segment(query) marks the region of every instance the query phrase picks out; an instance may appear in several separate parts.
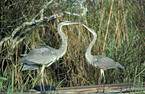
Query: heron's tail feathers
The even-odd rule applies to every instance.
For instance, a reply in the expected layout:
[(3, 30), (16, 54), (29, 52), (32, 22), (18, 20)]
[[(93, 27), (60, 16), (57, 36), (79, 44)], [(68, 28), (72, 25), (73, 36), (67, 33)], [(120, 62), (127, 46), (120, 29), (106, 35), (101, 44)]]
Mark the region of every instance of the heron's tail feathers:
[(124, 67), (120, 64), (117, 62), (116, 61), (118, 68), (124, 69)]
[(25, 63), (22, 69), (22, 71), (27, 70), (34, 70), (40, 68), (40, 66), (38, 65), (27, 65)]

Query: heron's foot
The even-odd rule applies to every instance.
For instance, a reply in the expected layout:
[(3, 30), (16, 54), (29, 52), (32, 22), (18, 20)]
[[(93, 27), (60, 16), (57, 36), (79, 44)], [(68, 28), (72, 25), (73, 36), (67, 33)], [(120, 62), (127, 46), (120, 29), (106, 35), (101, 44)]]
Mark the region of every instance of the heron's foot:
[(99, 87), (96, 93), (98, 94), (99, 92)]
[[(47, 91), (57, 90), (56, 89), (56, 88), (52, 86), (44, 86), (44, 89), (42, 88), (42, 92)], [(35, 86), (34, 89), (38, 91), (41, 91), (41, 90), (40, 86)]]
[(103, 91), (104, 94), (105, 92), (105, 81), (104, 79)]

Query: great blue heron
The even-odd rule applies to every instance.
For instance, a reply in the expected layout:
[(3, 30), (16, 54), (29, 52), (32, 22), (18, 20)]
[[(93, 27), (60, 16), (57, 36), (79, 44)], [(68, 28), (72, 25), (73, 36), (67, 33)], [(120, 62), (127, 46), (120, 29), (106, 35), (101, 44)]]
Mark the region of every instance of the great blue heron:
[[(45, 67), (49, 67), (53, 62), (57, 60), (65, 54), (67, 49), (67, 39), (65, 35), (62, 31), (62, 26), (66, 25), (77, 24), (79, 23), (77, 22), (63, 21), (59, 23), (57, 29), (58, 32), (62, 40), (62, 44), (60, 48), (59, 49), (55, 49), (51, 47), (46, 45), (42, 45), (42, 44), (37, 47), (37, 48), (32, 50), (27, 54), (25, 54), (23, 58), (22, 58), (17, 62), (21, 63), (25, 63), (24, 64), (22, 71), (25, 70), (31, 70), (38, 69), (42, 64), (42, 68), (41, 71), (39, 75), (40, 87), (42, 93), (41, 78), (42, 76), (43, 78), (43, 72)], [(42, 77), (43, 90), (45, 91), (43, 79)]]
[[(88, 62), (92, 65), (97, 68), (100, 68), (101, 73), (100, 80), (99, 84), (100, 85), (102, 78), (103, 75), (104, 79), (104, 85), (105, 83), (105, 79), (104, 70), (110, 69), (113, 68), (117, 68), (115, 69), (119, 68), (123, 68), (122, 64), (121, 66), (118, 62), (116, 62), (110, 58), (107, 57), (102, 55), (92, 55), (91, 52), (92, 47), (95, 42), (97, 38), (97, 34), (96, 34), (95, 30), (92, 29), (83, 24), (82, 25), (86, 28), (92, 33), (94, 37), (90, 44), (89, 45), (85, 54), (85, 56)], [(98, 90), (97, 93), (99, 90), (99, 86), (98, 86)], [(103, 87), (103, 91), (104, 93), (104, 89)]]

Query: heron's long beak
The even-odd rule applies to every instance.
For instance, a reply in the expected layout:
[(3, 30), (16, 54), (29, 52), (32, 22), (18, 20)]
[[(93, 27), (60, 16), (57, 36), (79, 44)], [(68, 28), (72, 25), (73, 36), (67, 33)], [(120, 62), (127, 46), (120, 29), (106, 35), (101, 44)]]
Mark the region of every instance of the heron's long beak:
[(75, 24), (82, 24), (79, 22), (71, 22), (69, 23), (70, 25)]
[(81, 24), (85, 27), (88, 28), (85, 24)]
[(95, 33), (95, 30), (90, 28), (87, 26), (83, 24), (82, 25), (86, 28), (87, 28), (90, 32)]
[(92, 29), (90, 28), (84, 24), (81, 24), (90, 31)]

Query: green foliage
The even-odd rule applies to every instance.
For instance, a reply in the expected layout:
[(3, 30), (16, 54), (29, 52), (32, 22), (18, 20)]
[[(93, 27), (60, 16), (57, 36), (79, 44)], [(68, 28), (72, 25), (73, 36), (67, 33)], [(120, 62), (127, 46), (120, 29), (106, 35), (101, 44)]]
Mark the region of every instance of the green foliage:
[(7, 79), (3, 77), (0, 77), (0, 91), (4, 88), (3, 83), (3, 81), (6, 81)]
[[(47, 19), (41, 20), (42, 15), (37, 15), (45, 6), (42, 5), (47, 4), (45, 0), (29, 1), (30, 2), (14, 0), (14, 2), (8, 1), (7, 2), (3, 1), (0, 3), (2, 4), (1, 8), (2, 10), (1, 14), (0, 49), (0, 77), (4, 77), (5, 80), (0, 81), (0, 89), (29, 89), (36, 85), (39, 85), (37, 74), (38, 75), (40, 70), (26, 71), (21, 71), (23, 65), (18, 63), (18, 61), (21, 57), (20, 54), (27, 54), (31, 50), (35, 48), (40, 44), (45, 44), (55, 48), (59, 48), (61, 44), (61, 39), (57, 32), (57, 23), (63, 20), (76, 21), (80, 21), (96, 31), (97, 35), (98, 35), (97, 40), (92, 50), (92, 54), (97, 55), (104, 55), (111, 58), (125, 67), (125, 70), (116, 70), (114, 69), (105, 71), (106, 78), (107, 80), (106, 84), (116, 83), (139, 82), (141, 83), (145, 80), (142, 80), (145, 76), (143, 76), (144, 68), (141, 64), (144, 62), (145, 54), (144, 47), (145, 49), (144, 30), (144, 17), (143, 6), (141, 0), (134, 1), (126, 0), (116, 0), (111, 2), (108, 0), (100, 0), (103, 2), (93, 2), (89, 1), (83, 2), (83, 5), (89, 9), (86, 15), (80, 16), (69, 15), (64, 11), (81, 14), (84, 11), (78, 7), (79, 3), (78, 2), (62, 0), (58, 2), (54, 0), (49, 6), (49, 8), (46, 8), (43, 15)], [(60, 87), (73, 86), (93, 85), (98, 84), (100, 74), (99, 69), (95, 68), (88, 63), (85, 58), (85, 52), (87, 48), (93, 37), (90, 32), (89, 32), (81, 26), (75, 25), (71, 26), (63, 27), (63, 31), (66, 35), (68, 39), (68, 46), (67, 53), (60, 59), (53, 64), (48, 68), (46, 68), (44, 75), (46, 85), (52, 85)], [(61, 13), (65, 13), (62, 16)], [(52, 14), (54, 16), (51, 18)], [(35, 21), (32, 20), (35, 19)]]

